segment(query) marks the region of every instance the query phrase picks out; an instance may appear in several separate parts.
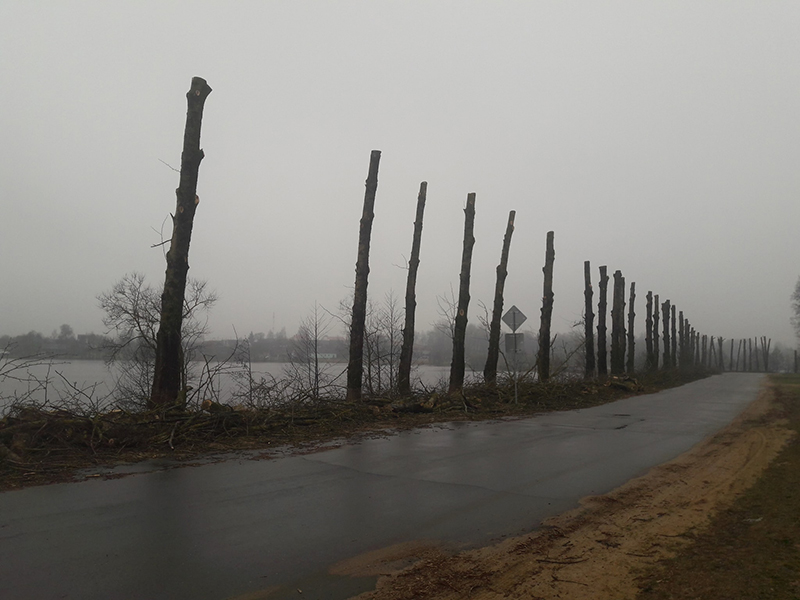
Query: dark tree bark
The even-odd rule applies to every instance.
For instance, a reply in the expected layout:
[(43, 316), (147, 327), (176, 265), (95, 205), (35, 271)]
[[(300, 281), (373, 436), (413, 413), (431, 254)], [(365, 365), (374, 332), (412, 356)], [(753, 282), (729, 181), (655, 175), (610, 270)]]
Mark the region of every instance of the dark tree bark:
[(716, 357), (715, 336), (710, 336), (709, 341), (707, 359), (707, 368), (716, 367)]
[(427, 182), (421, 182), (418, 197), (411, 253), (409, 261), (405, 299), (405, 316), (402, 345), (400, 355), (398, 371), (398, 390), (400, 394), (407, 395), (411, 393), (410, 377), (413, 353), (416, 303), (416, 281), (419, 263), (424, 211), (426, 200)]
[(620, 375), (624, 373), (625, 363), (625, 323), (624, 318), (625, 312), (625, 280), (620, 270), (614, 272), (614, 283), (611, 314), (612, 320), (611, 351), (611, 375)]
[(671, 364), (673, 368), (677, 368), (678, 364), (677, 359), (677, 331), (676, 310), (676, 306), (673, 304), (671, 307)]
[(543, 302), (541, 312), (541, 321), (539, 335), (539, 348), (537, 364), (540, 381), (547, 381), (550, 376), (550, 370), (551, 320), (554, 301), (553, 286), (553, 267), (555, 258), (554, 241), (554, 231), (547, 232), (545, 263), (543, 270), (544, 277), (543, 290)]
[(654, 297), (653, 326), (653, 338), (654, 360), (654, 365), (657, 370), (659, 367), (660, 345), (659, 322), (660, 324), (660, 307), (659, 296), (657, 293)]
[(752, 373), (753, 369), (753, 357), (752, 338), (748, 338), (747, 342), (747, 346), (749, 346), (749, 350), (747, 351), (748, 359), (748, 364), (747, 371)]
[(719, 336), (718, 340), (718, 362), (717, 366), (720, 371), (724, 371), (724, 357), (723, 348), (724, 338), (720, 337)]
[(600, 277), (599, 282), (598, 324), (597, 329), (598, 334), (597, 345), (597, 358), (598, 376), (603, 377), (608, 375), (607, 337), (607, 328), (606, 324), (607, 308), (607, 289), (609, 278), (607, 274), (607, 266), (599, 266)]
[(700, 343), (701, 345), (701, 355), (700, 364), (704, 369), (707, 365), (707, 335), (702, 335)]
[(635, 316), (634, 305), (636, 296), (635, 293), (635, 282), (630, 283), (630, 291), (628, 311), (628, 324), (627, 339), (628, 343), (627, 352), (627, 362), (626, 369), (629, 374), (633, 374), (635, 371), (635, 343), (634, 326)]
[(678, 366), (681, 368), (685, 368), (686, 364), (686, 339), (684, 325), (684, 318), (683, 311), (680, 311), (678, 316), (679, 320), (679, 351)]
[[(730, 342), (730, 348), (729, 367), (729, 371), (733, 372), (733, 355), (734, 343), (734, 339), (732, 338)], [(737, 369), (738, 367), (738, 357), (737, 359)]]
[(166, 257), (167, 263), (164, 288), (161, 299), (161, 313), (157, 335), (153, 385), (148, 405), (149, 409), (175, 407), (179, 409), (185, 408), (187, 388), (183, 377), (181, 335), (187, 274), (189, 269), (188, 256), (194, 217), (198, 203), (197, 186), (199, 167), (204, 155), (200, 145), (200, 139), (203, 111), (205, 100), (212, 91), (205, 80), (199, 77), (193, 77), (187, 96), (187, 112), (182, 153), (179, 186), (176, 191), (177, 199), (176, 213), (173, 217), (173, 229), (170, 247)]
[(468, 194), (465, 211), (465, 223), (458, 304), (454, 327), (453, 351), (450, 374), (449, 393), (460, 391), (463, 387), (465, 371), (465, 336), (468, 319), (467, 315), (470, 298), (469, 291), (472, 254), (475, 239), (473, 234), (475, 211), (475, 193)]
[(663, 344), (664, 348), (663, 357), (663, 368), (667, 369), (671, 368), (671, 353), (670, 330), (670, 324), (671, 304), (668, 298), (662, 305), (663, 337)]
[(502, 247), (500, 262), (496, 270), (496, 283), (491, 323), (490, 324), (488, 352), (484, 370), (484, 378), (486, 383), (493, 384), (496, 380), (500, 341), (502, 315), (504, 300), (504, 286), (507, 275), (507, 269), (511, 240), (514, 229), (515, 211), (510, 211)]
[(652, 291), (648, 291), (646, 298), (646, 330), (645, 334), (646, 350), (646, 368), (649, 372), (654, 369), (653, 338), (652, 339), (653, 317), (653, 296)]
[(360, 400), (362, 396), (364, 334), (367, 306), (367, 295), (369, 268), (369, 255), (372, 225), (374, 218), (374, 204), (377, 190), (379, 165), (381, 154), (380, 150), (373, 150), (371, 154), (362, 213), (360, 223), (353, 305), (350, 332), (349, 362), (347, 372), (347, 401), (354, 401)]
[(769, 372), (769, 359), (771, 343), (771, 337), (769, 340), (765, 335), (762, 339), (762, 346), (763, 352), (764, 368), (765, 372)]
[(595, 367), (594, 334), (593, 292), (591, 282), (590, 265), (590, 261), (585, 261), (584, 266), (585, 292), (584, 290), (585, 302), (584, 330), (585, 336), (585, 377), (588, 379), (594, 377)]

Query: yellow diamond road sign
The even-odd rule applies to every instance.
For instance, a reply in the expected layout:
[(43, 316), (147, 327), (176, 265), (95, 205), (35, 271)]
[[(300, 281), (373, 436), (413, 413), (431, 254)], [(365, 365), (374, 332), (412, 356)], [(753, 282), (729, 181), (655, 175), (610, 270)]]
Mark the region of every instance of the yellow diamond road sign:
[(528, 319), (514, 304), (501, 319), (511, 328), (512, 332), (514, 332)]

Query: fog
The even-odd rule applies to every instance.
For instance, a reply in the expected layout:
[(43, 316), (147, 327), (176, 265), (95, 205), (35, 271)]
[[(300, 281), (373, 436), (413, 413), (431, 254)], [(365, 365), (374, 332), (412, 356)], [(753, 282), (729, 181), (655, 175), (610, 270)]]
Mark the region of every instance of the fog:
[(213, 89), (204, 109), (198, 207), (190, 252), (190, 276), (208, 281), (221, 297), (208, 322), (215, 338), (285, 327), (290, 336), (316, 302), (332, 310), (352, 293), (358, 231), (370, 150), (382, 150), (372, 243), (369, 297), (379, 303), (391, 289), (402, 299), (419, 182), (429, 182), (418, 284), (418, 328), (427, 330), (437, 318), (437, 298), (457, 289), (466, 193), (477, 193), (470, 322), (475, 322), (481, 301), (490, 307), (508, 210), (518, 211), (506, 286), (506, 306), (517, 305), (538, 329), (546, 232), (553, 229), (556, 249), (554, 331), (567, 331), (582, 315), (584, 261), (616, 271), (637, 284), (639, 331), (643, 329), (644, 297), (648, 289), (673, 302), (702, 333), (730, 338), (765, 336), (793, 345), (789, 298), (799, 274), (800, 172), (800, 4), (792, 2), (349, 2), (35, 2), (4, 0), (0, 6), (0, 78), (3, 94), (0, 122), (0, 333), (15, 335), (33, 329), (47, 333), (67, 322), (78, 332), (104, 331), (96, 296), (130, 271), (140, 271), (155, 285), (164, 280), (164, 247), (151, 247), (170, 234), (180, 160), (187, 92), (192, 76), (202, 76)]

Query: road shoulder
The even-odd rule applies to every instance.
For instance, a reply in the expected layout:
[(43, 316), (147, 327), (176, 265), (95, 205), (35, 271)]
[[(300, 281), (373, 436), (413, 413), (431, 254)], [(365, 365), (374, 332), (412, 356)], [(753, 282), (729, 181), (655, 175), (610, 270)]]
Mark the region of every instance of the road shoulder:
[(376, 590), (358, 596), (358, 600), (424, 598), (441, 599), (471, 598), (488, 599), (513, 597), (523, 599), (560, 598), (606, 600), (636, 597), (638, 576), (646, 569), (673, 556), (688, 545), (694, 533), (707, 526), (712, 516), (728, 506), (755, 482), (794, 434), (775, 401), (774, 388), (767, 384), (758, 397), (732, 424), (672, 461), (651, 469), (646, 475), (633, 480), (608, 494), (584, 498), (579, 508), (546, 521), (536, 532), (478, 549), (452, 554), (433, 546), (410, 546), (418, 559), (413, 565), (397, 569), (409, 559), (402, 551), (378, 553), (335, 567), (337, 573), (355, 576), (381, 574)]

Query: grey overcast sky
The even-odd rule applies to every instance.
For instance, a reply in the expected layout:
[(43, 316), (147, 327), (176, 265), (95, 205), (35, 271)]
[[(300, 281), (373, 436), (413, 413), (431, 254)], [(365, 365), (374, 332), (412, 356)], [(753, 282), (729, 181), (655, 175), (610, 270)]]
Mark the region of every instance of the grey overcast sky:
[(66, 322), (79, 332), (104, 330), (96, 297), (127, 272), (140, 271), (156, 286), (164, 279), (163, 249), (153, 249), (174, 207), (178, 175), (160, 161), (178, 167), (190, 77), (203, 76), (213, 89), (204, 111), (198, 209), (190, 253), (191, 276), (208, 280), (221, 298), (210, 319), (214, 338), (284, 327), (291, 336), (316, 301), (329, 309), (352, 294), (358, 228), (370, 150), (382, 150), (371, 254), (370, 295), (377, 303), (391, 289), (402, 299), (419, 181), (429, 181), (418, 291), (418, 327), (426, 330), (437, 317), (437, 298), (457, 286), (466, 193), (477, 192), (470, 322), (476, 322), (479, 300), (490, 306), (508, 210), (517, 210), (505, 306), (516, 304), (538, 328), (546, 231), (556, 231), (554, 331), (566, 331), (582, 314), (583, 260), (591, 260), (594, 281), (600, 264), (637, 283), (639, 324), (647, 290), (671, 299), (703, 333), (727, 337), (766, 336), (793, 345), (788, 300), (800, 272), (800, 3), (751, 1), (583, 2), (415, 1), (129, 2), (4, 0), (0, 5), (0, 281), (0, 333), (49, 332)]

